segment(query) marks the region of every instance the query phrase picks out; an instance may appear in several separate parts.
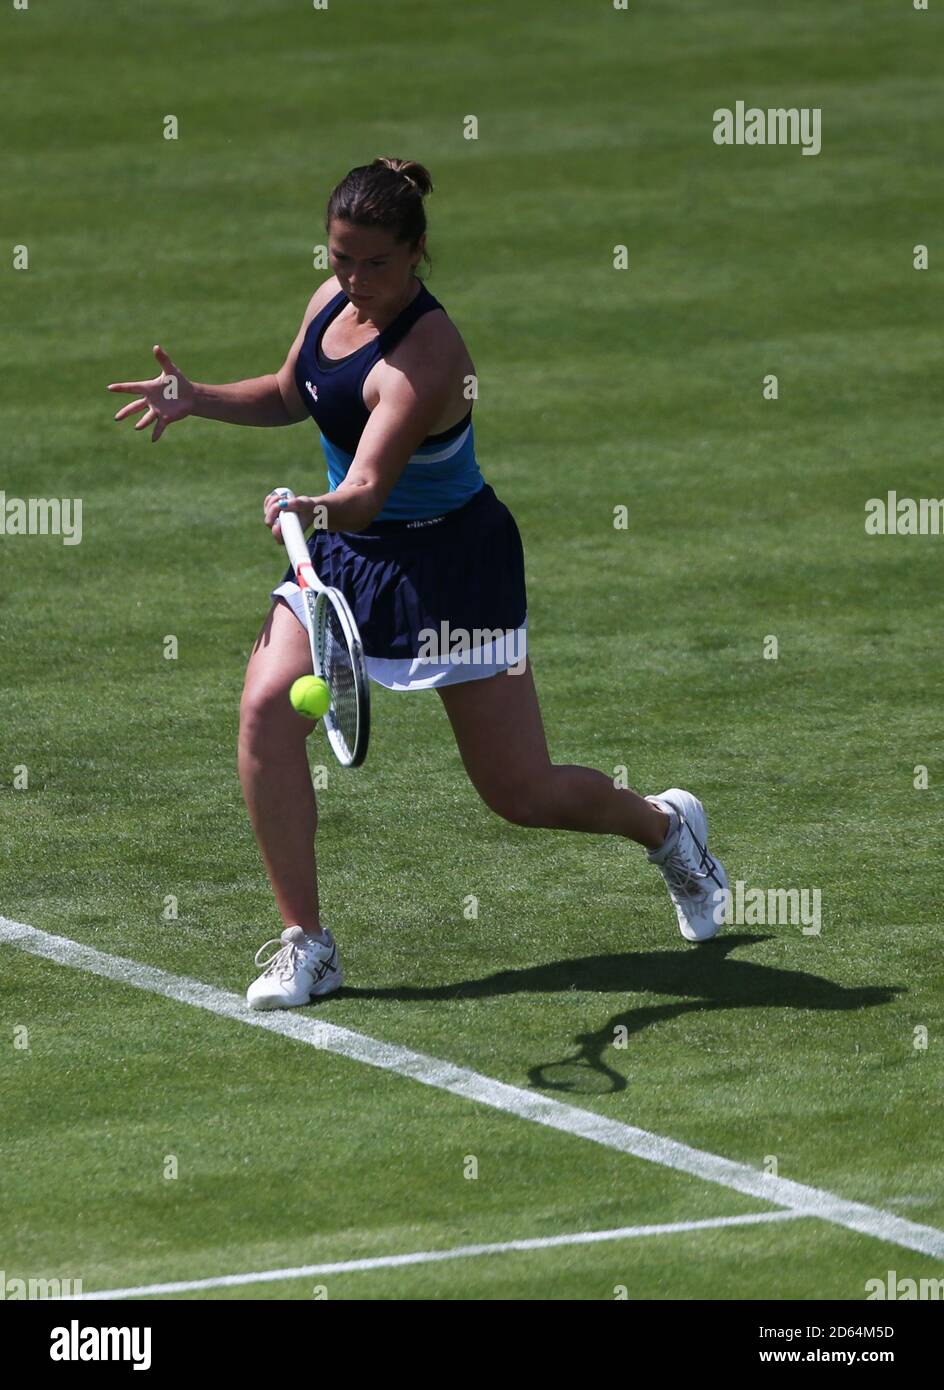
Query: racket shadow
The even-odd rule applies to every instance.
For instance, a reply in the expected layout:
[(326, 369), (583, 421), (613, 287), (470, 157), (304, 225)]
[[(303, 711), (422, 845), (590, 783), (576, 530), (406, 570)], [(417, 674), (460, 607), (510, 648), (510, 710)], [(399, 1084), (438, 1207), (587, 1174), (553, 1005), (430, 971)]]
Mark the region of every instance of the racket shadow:
[(814, 974), (730, 958), (736, 950), (776, 939), (768, 935), (733, 934), (688, 950), (619, 953), (562, 960), (437, 986), (397, 986), (380, 989), (347, 987), (340, 992), (343, 997), (408, 1003), (534, 994), (542, 996), (578, 992), (609, 995), (642, 994), (662, 996), (661, 1002), (622, 1009), (594, 1031), (574, 1036), (570, 1055), (529, 1067), (528, 1078), (536, 1088), (582, 1094), (610, 1094), (627, 1088), (626, 1078), (603, 1058), (613, 1059), (617, 1030), (625, 1030), (626, 1044), (645, 1030), (690, 1014), (756, 1008), (842, 1012), (887, 1005), (906, 989), (895, 985), (849, 987)]

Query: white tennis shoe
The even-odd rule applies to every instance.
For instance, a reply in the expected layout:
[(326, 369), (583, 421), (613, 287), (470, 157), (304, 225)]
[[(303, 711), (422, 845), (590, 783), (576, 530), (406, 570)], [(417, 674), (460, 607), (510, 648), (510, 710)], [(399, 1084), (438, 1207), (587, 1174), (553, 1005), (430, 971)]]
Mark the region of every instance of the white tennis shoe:
[[(342, 976), (336, 944), (329, 930), (325, 927), (321, 938), (305, 933), (299, 925), (284, 929), (280, 938), (265, 943), (256, 953), (255, 964), (264, 971), (249, 987), (246, 997), (249, 1007), (259, 1010), (286, 1008), (308, 1004), (312, 998), (332, 993), (342, 985)], [(264, 961), (259, 958), (272, 945), (280, 948)]]
[(702, 803), (688, 791), (673, 788), (659, 795), (644, 798), (660, 809), (675, 816), (665, 841), (659, 849), (648, 851), (648, 859), (659, 867), (676, 910), (679, 928), (683, 937), (690, 941), (707, 941), (716, 934), (723, 920), (728, 882), (724, 868), (707, 849), (708, 823)]

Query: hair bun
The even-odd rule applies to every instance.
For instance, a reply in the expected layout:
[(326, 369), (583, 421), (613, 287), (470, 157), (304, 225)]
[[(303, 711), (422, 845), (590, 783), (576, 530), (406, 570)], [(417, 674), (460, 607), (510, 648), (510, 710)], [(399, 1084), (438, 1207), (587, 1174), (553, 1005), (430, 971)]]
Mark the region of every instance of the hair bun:
[(415, 188), (422, 198), (434, 191), (431, 176), (428, 170), (419, 162), (390, 157), (378, 157), (373, 162), (373, 167), (384, 167), (403, 176)]

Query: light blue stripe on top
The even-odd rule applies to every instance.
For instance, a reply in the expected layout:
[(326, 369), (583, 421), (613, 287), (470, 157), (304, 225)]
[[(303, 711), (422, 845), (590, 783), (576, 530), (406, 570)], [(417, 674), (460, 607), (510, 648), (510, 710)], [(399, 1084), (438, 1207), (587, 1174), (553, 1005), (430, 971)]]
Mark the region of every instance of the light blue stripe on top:
[[(421, 519), (439, 515), (463, 505), (485, 485), (475, 457), (473, 428), (471, 420), (466, 429), (450, 441), (422, 445), (411, 457), (375, 521)], [(321, 433), (321, 442), (328, 468), (329, 491), (335, 491), (344, 479), (355, 457), (339, 448)]]

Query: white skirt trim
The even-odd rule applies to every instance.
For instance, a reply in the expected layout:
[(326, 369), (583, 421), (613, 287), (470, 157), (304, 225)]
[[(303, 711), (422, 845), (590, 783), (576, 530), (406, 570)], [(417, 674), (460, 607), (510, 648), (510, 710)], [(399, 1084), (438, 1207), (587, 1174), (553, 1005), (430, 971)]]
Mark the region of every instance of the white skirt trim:
[[(425, 689), (482, 679), (506, 671), (524, 672), (527, 653), (527, 636), (528, 618), (526, 613), (523, 625), (510, 635), (507, 642), (503, 639), (474, 649), (451, 661), (436, 663), (422, 657), (391, 659), (365, 656), (368, 678), (386, 688), (397, 691)], [(299, 587), (292, 581), (286, 581), (270, 592), (273, 599), (284, 598), (301, 625), (306, 625)]]

